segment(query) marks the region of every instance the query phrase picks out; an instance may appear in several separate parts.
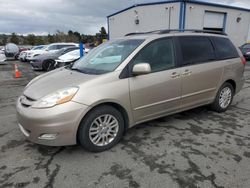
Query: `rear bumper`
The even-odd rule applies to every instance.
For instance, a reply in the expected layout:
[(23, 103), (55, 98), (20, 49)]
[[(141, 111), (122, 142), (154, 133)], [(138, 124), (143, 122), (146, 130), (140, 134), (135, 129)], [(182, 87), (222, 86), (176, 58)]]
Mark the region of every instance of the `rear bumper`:
[[(41, 109), (36, 109), (29, 107), (25, 107), (21, 104), (19, 98), (16, 105), (17, 113), (17, 118), (19, 127), (21, 131), (29, 141), (42, 145), (57, 146), (72, 145), (76, 144), (77, 130), (82, 118), (88, 110), (88, 106), (83, 105), (72, 101), (67, 103), (55, 106), (51, 108)], [(45, 138), (44, 135), (54, 135), (54, 138)]]

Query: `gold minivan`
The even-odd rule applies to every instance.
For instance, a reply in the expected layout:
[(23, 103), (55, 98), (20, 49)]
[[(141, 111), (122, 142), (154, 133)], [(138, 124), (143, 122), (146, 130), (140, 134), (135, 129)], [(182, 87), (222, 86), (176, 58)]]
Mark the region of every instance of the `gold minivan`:
[(240, 51), (236, 48), (226, 35), (202, 31), (187, 31), (183, 32), (164, 30), (162, 31), (130, 34), (122, 38), (107, 42), (92, 50), (85, 56), (70, 66), (66, 66), (36, 77), (27, 85), (22, 95), (17, 100), (17, 111), (18, 125), (25, 136), (31, 141), (39, 144), (55, 146), (80, 144), (89, 151), (98, 152), (111, 148), (118, 143), (128, 128), (140, 123), (200, 106), (209, 104), (214, 111), (221, 112), (226, 111), (232, 101), (235, 94), (240, 91), (244, 82), (243, 73), (246, 62)]

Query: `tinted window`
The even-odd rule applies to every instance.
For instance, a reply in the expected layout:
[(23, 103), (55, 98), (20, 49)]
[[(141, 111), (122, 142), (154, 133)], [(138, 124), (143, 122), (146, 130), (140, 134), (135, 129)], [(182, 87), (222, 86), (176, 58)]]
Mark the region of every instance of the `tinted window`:
[(213, 47), (211, 42), (208, 37), (198, 36), (181, 36), (183, 37), (179, 37), (179, 40), (182, 53), (183, 57), (183, 64), (192, 64), (206, 62), (210, 61), (215, 59), (215, 55)]
[(144, 63), (148, 63), (152, 66), (151, 67), (152, 72), (156, 72), (159, 71), (164, 70), (175, 67), (174, 56), (174, 49), (172, 39), (161, 39), (163, 40), (158, 40), (151, 43), (142, 49), (136, 56), (132, 61), (132, 64)]
[(250, 49), (250, 44), (246, 44), (241, 47), (244, 49)]
[(57, 50), (57, 46), (56, 45), (52, 45), (48, 47), (48, 50)]
[(226, 59), (239, 57), (238, 53), (236, 49), (232, 43), (228, 38), (216, 37), (212, 37), (216, 47), (217, 58), (220, 59)]

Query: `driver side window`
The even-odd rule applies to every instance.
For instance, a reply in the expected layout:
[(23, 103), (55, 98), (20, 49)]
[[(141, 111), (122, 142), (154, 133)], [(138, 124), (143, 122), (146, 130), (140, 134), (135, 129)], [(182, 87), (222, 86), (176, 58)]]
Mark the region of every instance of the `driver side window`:
[(149, 63), (151, 67), (151, 72), (156, 72), (165, 70), (176, 67), (175, 66), (174, 55), (174, 50), (173, 43), (172, 39), (168, 38), (164, 38), (166, 39), (162, 39), (154, 41), (142, 49), (136, 56), (132, 61), (132, 65), (134, 65), (140, 63)]

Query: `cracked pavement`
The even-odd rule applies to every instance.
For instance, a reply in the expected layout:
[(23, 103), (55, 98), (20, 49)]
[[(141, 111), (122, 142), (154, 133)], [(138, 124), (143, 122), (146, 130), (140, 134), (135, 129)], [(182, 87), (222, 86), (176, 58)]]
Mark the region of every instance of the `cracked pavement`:
[(245, 71), (246, 82), (243, 89), (235, 97), (232, 105), (226, 113), (217, 113), (210, 111), (205, 107), (198, 108), (162, 118), (135, 126), (129, 130), (123, 140), (115, 147), (110, 150), (100, 153), (90, 153), (84, 150), (80, 146), (52, 147), (38, 145), (27, 141), (18, 128), (15, 113), (15, 102), (30, 79), (42, 73), (32, 71), (27, 63), (17, 63), (23, 75), (21, 79), (13, 79), (13, 64), (18, 62), (11, 61), (6, 65), (0, 65), (0, 187), (45, 187), (49, 188), (56, 187), (101, 187), (130, 187), (134, 188), (143, 187), (163, 187), (176, 188), (180, 187), (191, 188), (195, 187), (214, 188), (249, 188), (250, 182), (250, 61)]

